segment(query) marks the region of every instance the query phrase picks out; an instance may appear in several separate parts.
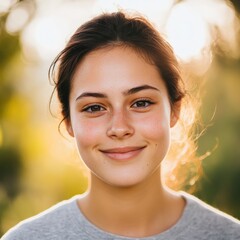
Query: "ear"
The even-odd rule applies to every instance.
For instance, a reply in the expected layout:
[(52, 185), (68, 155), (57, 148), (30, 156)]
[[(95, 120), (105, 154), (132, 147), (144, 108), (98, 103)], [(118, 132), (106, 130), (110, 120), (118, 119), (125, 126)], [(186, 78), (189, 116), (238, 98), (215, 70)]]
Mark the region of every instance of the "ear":
[(175, 126), (179, 118), (181, 110), (181, 100), (180, 100), (176, 102), (175, 102), (173, 106), (172, 105), (170, 120), (170, 126), (171, 128)]
[(71, 137), (74, 137), (74, 133), (72, 127), (72, 126), (70, 118), (68, 118), (64, 120), (65, 126), (67, 131)]

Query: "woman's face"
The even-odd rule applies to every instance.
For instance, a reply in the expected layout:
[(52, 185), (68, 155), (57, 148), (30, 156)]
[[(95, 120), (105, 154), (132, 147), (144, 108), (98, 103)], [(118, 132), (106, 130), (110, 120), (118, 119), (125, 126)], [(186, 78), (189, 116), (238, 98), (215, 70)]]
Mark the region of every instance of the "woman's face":
[(132, 48), (115, 47), (97, 50), (87, 55), (77, 68), (72, 81), (72, 85), (70, 95), (70, 118), (67, 122), (67, 129), (70, 135), (75, 137), (80, 155), (83, 160), (90, 170), (92, 174), (100, 180), (108, 184), (116, 186), (131, 186), (147, 179), (155, 170), (159, 169), (160, 164), (168, 150), (170, 142), (170, 128), (176, 123), (177, 119), (171, 110), (166, 87), (160, 75), (154, 65), (150, 65), (138, 54)]

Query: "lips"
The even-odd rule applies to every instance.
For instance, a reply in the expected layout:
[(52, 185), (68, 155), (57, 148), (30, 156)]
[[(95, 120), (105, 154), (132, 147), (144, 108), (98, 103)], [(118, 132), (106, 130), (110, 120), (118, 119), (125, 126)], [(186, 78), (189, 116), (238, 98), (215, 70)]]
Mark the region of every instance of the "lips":
[(134, 157), (138, 155), (145, 147), (146, 146), (136, 146), (132, 147), (124, 147), (108, 149), (100, 150), (103, 154), (110, 158), (114, 160), (129, 160)]

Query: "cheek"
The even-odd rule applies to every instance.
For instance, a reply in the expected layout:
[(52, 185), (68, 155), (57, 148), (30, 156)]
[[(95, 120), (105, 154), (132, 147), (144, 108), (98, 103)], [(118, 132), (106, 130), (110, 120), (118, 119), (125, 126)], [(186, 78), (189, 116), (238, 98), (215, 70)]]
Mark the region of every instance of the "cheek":
[(73, 121), (72, 124), (72, 126), (75, 138), (76, 139), (79, 150), (89, 147), (95, 146), (98, 142), (99, 144), (99, 139), (102, 139), (103, 135), (103, 124), (99, 122), (99, 124), (96, 120), (92, 121), (89, 119), (83, 120), (85, 119), (78, 119), (77, 121)]
[(156, 119), (149, 120), (149, 124), (146, 124), (143, 128), (142, 134), (143, 138), (147, 140), (151, 147), (151, 151), (152, 161), (151, 161), (154, 166), (159, 165), (160, 162), (165, 158), (170, 146), (170, 129), (169, 122), (166, 120), (160, 119), (154, 118)]
[(168, 115), (161, 113), (163, 112), (158, 111), (154, 114), (152, 114), (147, 116), (143, 118), (139, 124), (138, 128), (145, 137), (155, 142), (162, 142), (166, 140), (168, 142), (169, 142), (170, 130), (170, 126), (169, 119)]

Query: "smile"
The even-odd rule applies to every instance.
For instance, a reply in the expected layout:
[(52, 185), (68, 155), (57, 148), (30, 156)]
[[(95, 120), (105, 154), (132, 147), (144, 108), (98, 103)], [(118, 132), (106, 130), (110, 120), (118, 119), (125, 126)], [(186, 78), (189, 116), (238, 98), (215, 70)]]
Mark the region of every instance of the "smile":
[(130, 160), (132, 158), (137, 156), (145, 147), (146, 146), (140, 147), (129, 147), (115, 148), (111, 149), (101, 150), (99, 151), (101, 152), (108, 157), (114, 160)]

